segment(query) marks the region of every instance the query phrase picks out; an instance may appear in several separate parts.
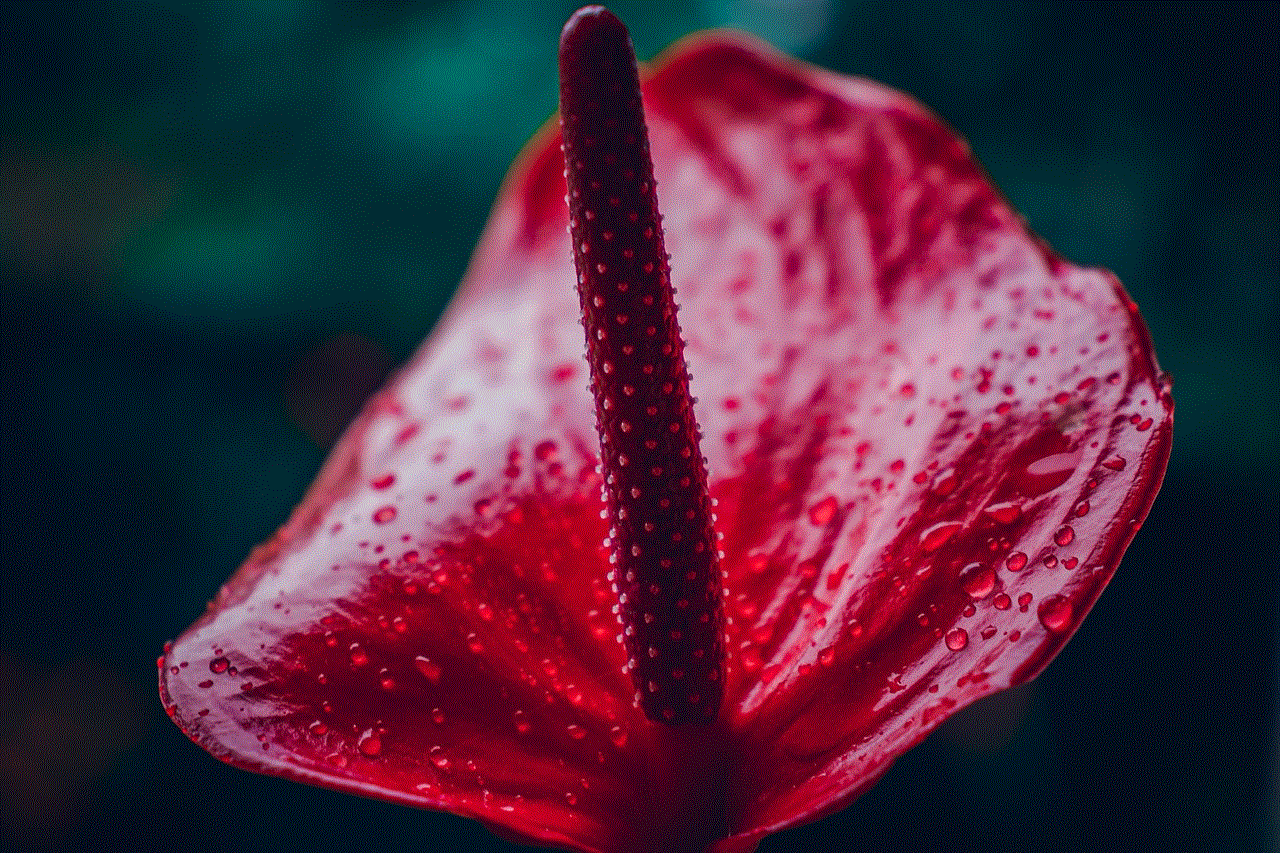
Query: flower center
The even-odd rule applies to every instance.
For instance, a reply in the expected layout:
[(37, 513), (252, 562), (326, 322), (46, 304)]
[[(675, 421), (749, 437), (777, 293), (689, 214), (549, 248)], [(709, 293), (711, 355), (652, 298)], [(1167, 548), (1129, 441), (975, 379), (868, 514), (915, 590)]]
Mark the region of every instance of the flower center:
[(560, 103), (571, 232), (596, 409), (614, 566), (611, 575), (638, 703), (651, 720), (675, 724), (714, 722), (723, 692), (723, 624), (718, 550), (688, 375), (664, 245), (634, 53), (625, 27), (602, 7), (586, 7), (565, 25), (560, 44)]

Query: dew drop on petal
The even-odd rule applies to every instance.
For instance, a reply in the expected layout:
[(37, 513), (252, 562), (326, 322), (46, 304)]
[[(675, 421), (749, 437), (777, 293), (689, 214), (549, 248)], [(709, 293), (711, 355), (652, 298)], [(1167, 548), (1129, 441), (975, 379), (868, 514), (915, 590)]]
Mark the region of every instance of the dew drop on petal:
[(959, 477), (954, 468), (949, 467), (938, 473), (931, 484), (930, 489), (936, 495), (940, 497), (947, 497), (953, 492), (959, 483)]
[(1055, 489), (1068, 479), (1079, 463), (1080, 451), (1052, 454), (1041, 458), (1028, 465), (1019, 481), (1019, 487), (1027, 496), (1037, 496)]
[(424, 656), (419, 656), (414, 659), (414, 664), (418, 671), (433, 684), (438, 683), (441, 677), (442, 671), (440, 666)]
[(381, 753), (382, 745), (380, 738), (370, 729), (366, 729), (360, 736), (357, 742), (357, 747), (360, 752), (367, 757), (375, 757)]
[(995, 589), (996, 574), (993, 568), (978, 563), (974, 563), (966, 567), (960, 574), (960, 583), (965, 592), (973, 599), (978, 600), (985, 598)]
[(952, 651), (959, 651), (965, 648), (968, 643), (968, 635), (966, 630), (962, 628), (954, 628), (946, 634), (945, 641), (946, 647)]
[(809, 509), (809, 518), (812, 524), (819, 527), (824, 526), (832, 520), (838, 508), (838, 502), (834, 495), (829, 495)]
[(932, 553), (940, 548), (962, 527), (961, 523), (952, 521), (938, 523), (927, 528), (921, 533), (920, 546), (927, 553)]
[(984, 514), (996, 522), (1002, 524), (1009, 524), (1017, 520), (1021, 515), (1021, 506), (1016, 502), (1005, 502), (1001, 503), (994, 503), (986, 507), (983, 511)]
[(1039, 620), (1044, 627), (1050, 631), (1056, 633), (1064, 631), (1070, 626), (1074, 609), (1069, 599), (1060, 595), (1054, 595), (1048, 597), (1041, 602), (1038, 609)]

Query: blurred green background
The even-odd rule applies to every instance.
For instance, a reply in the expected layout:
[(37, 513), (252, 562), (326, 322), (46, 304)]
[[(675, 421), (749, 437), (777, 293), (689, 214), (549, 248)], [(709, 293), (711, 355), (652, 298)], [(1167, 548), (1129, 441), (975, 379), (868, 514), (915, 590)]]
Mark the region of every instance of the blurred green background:
[[(3, 379), (0, 684), (0, 810), (5, 850), (510, 851), (475, 824), (231, 771), (192, 746), (165, 718), (155, 691), (154, 658), (256, 544), (286, 517), (359, 401), (426, 335), (461, 275), (509, 161), (555, 107), (555, 48), (572, 3), (471, 4), (131, 3), (2, 6)], [(915, 94), (962, 133), (1013, 204), (1066, 258), (1115, 270), (1143, 310), (1178, 401), (1174, 454), (1163, 491), (1113, 583), (1072, 643), (1039, 681), (965, 712), (901, 761), (873, 791), (837, 817), (770, 839), (766, 851), (1278, 849), (1277, 692), (1280, 485), (1277, 5), (919, 4), (709, 0), (668, 5), (616, 2), (643, 59), (694, 29), (737, 25), (815, 63), (875, 78)]]

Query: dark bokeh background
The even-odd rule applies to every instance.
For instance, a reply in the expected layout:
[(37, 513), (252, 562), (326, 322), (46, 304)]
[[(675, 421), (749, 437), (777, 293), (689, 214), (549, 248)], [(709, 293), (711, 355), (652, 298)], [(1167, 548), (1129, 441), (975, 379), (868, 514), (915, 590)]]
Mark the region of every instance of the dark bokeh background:
[[(257, 542), (285, 518), (356, 405), (427, 333), (461, 274), (509, 160), (554, 108), (555, 40), (572, 4), (128, 3), (1, 7), (3, 315), (0, 577), (0, 841), (10, 850), (509, 851), (475, 824), (244, 774), (217, 764), (167, 723), (155, 693), (154, 658)], [(949, 5), (710, 0), (677, 6), (616, 3), (644, 58), (693, 29), (735, 24), (818, 63), (912, 91), (961, 131), (1016, 207), (1066, 257), (1115, 269), (1144, 311), (1178, 401), (1175, 449), (1163, 491), (1112, 585), (1075, 639), (1038, 682), (970, 709), (900, 761), (878, 787), (840, 816), (772, 839), (764, 851), (1074, 850), (1155, 849), (1277, 850), (1278, 492), (1278, 350), (1277, 7), (1273, 5)]]

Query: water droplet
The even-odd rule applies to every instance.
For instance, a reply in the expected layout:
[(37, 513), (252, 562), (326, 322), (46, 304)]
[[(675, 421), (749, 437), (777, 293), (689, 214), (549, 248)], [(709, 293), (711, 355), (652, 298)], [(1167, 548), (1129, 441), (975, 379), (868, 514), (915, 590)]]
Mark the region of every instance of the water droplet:
[(566, 730), (570, 737), (576, 740), (581, 740), (585, 738), (587, 733), (584, 727), (577, 724), (570, 724)]
[(375, 511), (372, 517), (373, 521), (378, 524), (387, 524), (394, 520), (397, 516), (397, 511), (395, 507), (390, 505), (382, 507)]
[(998, 610), (1008, 610), (1012, 605), (1012, 601), (1008, 594), (1002, 592), (997, 594), (993, 600), (993, 606)]
[(1070, 545), (1074, 539), (1074, 531), (1072, 527), (1068, 525), (1062, 527), (1055, 535), (1054, 540), (1058, 545), (1064, 547)]
[(225, 657), (216, 657), (209, 662), (209, 669), (216, 674), (221, 674), (226, 672), (229, 667), (229, 660)]
[(820, 527), (824, 526), (832, 520), (838, 508), (838, 501), (833, 495), (829, 495), (809, 509), (809, 518), (812, 524)]
[(959, 484), (959, 478), (954, 468), (949, 467), (938, 473), (931, 485), (931, 490), (937, 495), (941, 497), (945, 497), (951, 494)]
[(1044, 627), (1050, 631), (1057, 633), (1067, 630), (1070, 626), (1073, 614), (1073, 607), (1070, 600), (1060, 595), (1054, 595), (1048, 597), (1041, 602), (1038, 609), (1039, 620)]
[(357, 743), (358, 750), (364, 755), (368, 757), (375, 757), (381, 753), (382, 745), (380, 738), (374, 733), (372, 729), (366, 729), (360, 736)]
[(516, 730), (522, 734), (528, 733), (531, 728), (531, 723), (529, 722), (527, 713), (522, 710), (516, 710), (513, 715), (513, 719)]
[(442, 771), (449, 771), (451, 764), (450, 759), (445, 755), (442, 747), (438, 746), (433, 746), (428, 751), (428, 758), (435, 767)]
[(991, 594), (995, 587), (996, 575), (995, 571), (992, 567), (974, 563), (964, 568), (960, 575), (960, 583), (965, 592), (975, 600), (980, 600)]
[(968, 635), (966, 630), (962, 628), (954, 628), (946, 634), (945, 641), (946, 647), (952, 651), (959, 651), (965, 648), (968, 643)]
[(996, 503), (989, 505), (983, 510), (984, 514), (1000, 524), (1009, 524), (1017, 520), (1021, 515), (1021, 507), (1017, 502), (1009, 501), (1011, 502)]
[[(1020, 491), (1027, 496), (1038, 496), (1056, 489), (1068, 480), (1074, 472), (1081, 459), (1081, 450), (1064, 452), (1050, 453), (1029, 463), (1017, 483)], [(1059, 432), (1046, 435), (1038, 440), (1033, 440), (1024, 452), (1031, 452), (1066, 443)]]
[(626, 745), (628, 738), (627, 732), (620, 726), (614, 725), (610, 731), (610, 739), (616, 747), (621, 748)]
[(938, 523), (927, 528), (921, 533), (920, 544), (923, 551), (931, 553), (939, 549), (962, 527), (961, 523), (952, 521)]
[(442, 670), (440, 666), (424, 656), (419, 656), (415, 658), (414, 663), (419, 672), (433, 684), (438, 684), (442, 674)]
[(1017, 572), (1022, 570), (1027, 564), (1028, 559), (1026, 554), (1022, 552), (1015, 552), (1006, 559), (1006, 566), (1010, 571)]
[(352, 667), (362, 667), (368, 664), (369, 660), (367, 655), (357, 642), (350, 645), (350, 662)]
[(395, 483), (395, 474), (388, 473), (372, 481), (371, 484), (372, 488), (379, 490), (385, 490)]

